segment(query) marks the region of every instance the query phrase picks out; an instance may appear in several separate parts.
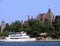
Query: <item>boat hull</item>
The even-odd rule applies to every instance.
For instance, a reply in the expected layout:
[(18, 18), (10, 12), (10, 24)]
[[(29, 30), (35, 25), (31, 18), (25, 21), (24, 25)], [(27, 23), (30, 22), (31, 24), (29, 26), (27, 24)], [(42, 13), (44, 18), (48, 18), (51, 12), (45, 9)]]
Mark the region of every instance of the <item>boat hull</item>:
[(3, 39), (5, 40), (0, 40), (0, 41), (9, 42), (25, 42), (36, 41), (36, 39)]

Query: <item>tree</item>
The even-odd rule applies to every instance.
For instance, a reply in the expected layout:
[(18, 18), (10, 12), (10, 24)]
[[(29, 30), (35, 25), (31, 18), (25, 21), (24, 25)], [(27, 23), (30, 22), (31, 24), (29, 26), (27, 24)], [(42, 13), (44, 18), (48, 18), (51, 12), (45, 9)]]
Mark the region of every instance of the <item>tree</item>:
[(28, 34), (32, 37), (38, 37), (40, 34), (42, 30), (43, 26), (41, 22), (35, 19), (31, 19), (29, 20), (28, 21), (28, 22), (30, 29), (28, 32)]
[(0, 36), (8, 36), (8, 32), (2, 32), (1, 34), (0, 32)]
[(29, 31), (30, 31), (30, 27), (28, 23), (24, 25), (23, 26), (23, 27), (26, 32)]
[(56, 19), (54, 23), (55, 30), (60, 32), (60, 20), (58, 19)]
[(56, 38), (60, 38), (60, 17), (58, 16), (56, 16), (55, 21), (53, 25), (55, 29), (55, 36)]
[(12, 24), (10, 26), (10, 31), (16, 32), (20, 31), (21, 23), (20, 21), (14, 21), (16, 22), (12, 22)]
[(10, 31), (10, 27), (9, 23), (6, 23), (6, 27), (4, 28), (4, 32), (6, 32)]
[(45, 19), (44, 26), (45, 26), (45, 30), (46, 32), (50, 32), (54, 30), (54, 28), (52, 24), (49, 19)]

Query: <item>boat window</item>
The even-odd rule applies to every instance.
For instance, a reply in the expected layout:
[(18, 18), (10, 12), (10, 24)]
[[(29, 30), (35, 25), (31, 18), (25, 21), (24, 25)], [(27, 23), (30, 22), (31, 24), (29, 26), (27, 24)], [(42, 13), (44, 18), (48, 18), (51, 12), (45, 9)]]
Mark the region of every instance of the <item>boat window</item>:
[(9, 38), (12, 39), (20, 39), (18, 38)]

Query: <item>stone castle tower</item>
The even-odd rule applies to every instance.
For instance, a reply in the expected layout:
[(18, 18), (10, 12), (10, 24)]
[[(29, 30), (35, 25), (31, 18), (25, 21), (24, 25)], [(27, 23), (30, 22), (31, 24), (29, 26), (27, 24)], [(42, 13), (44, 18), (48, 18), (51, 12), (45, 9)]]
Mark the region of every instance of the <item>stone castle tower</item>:
[(0, 32), (4, 32), (3, 31), (6, 25), (4, 21), (2, 21), (1, 24), (1, 31)]
[(55, 18), (53, 13), (52, 12), (50, 8), (49, 8), (47, 13), (46, 14), (46, 18), (50, 20), (52, 22), (53, 22)]

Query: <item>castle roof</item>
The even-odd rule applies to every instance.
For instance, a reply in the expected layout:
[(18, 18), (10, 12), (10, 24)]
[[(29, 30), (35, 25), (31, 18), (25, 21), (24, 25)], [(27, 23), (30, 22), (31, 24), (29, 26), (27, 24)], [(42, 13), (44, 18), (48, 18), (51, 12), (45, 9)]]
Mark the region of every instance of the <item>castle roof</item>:
[(37, 17), (41, 18), (39, 17), (45, 17), (46, 14), (44, 13), (42, 13), (38, 15)]
[(47, 15), (51, 15), (52, 17), (53, 14), (50, 8), (49, 7), (47, 14)]
[(46, 15), (47, 14), (43, 13), (39, 15), (42, 17)]
[(1, 23), (5, 23), (4, 19)]

